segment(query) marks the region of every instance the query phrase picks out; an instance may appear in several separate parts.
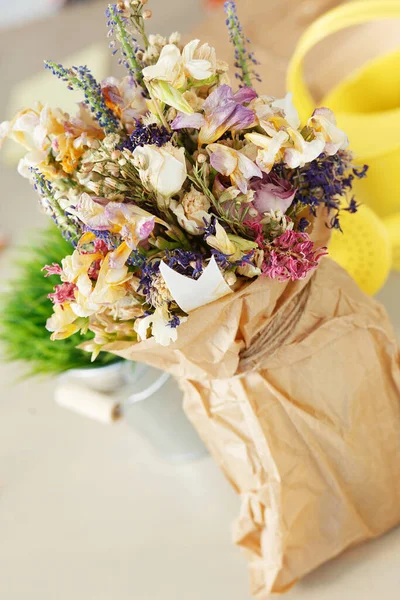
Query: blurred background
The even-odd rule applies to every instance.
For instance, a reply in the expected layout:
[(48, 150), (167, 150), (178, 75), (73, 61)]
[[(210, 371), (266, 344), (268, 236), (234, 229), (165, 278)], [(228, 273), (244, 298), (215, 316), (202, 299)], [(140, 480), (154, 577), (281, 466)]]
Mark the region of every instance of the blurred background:
[[(238, 509), (238, 500), (209, 457), (168, 463), (145, 438), (149, 433), (146, 423), (143, 432), (129, 426), (129, 418), (107, 427), (97, 421), (60, 408), (53, 402), (58, 379), (45, 377), (19, 380), (26, 368), (0, 361), (0, 598), (7, 600), (134, 599), (143, 600), (192, 600), (249, 599), (245, 561), (231, 544), (230, 527)], [(104, 0), (0, 0), (0, 122), (11, 117), (17, 110), (39, 99), (72, 111), (77, 98), (42, 69), (44, 58), (67, 64), (88, 64), (98, 79), (119, 72), (107, 46)], [(289, 62), (301, 34), (318, 16), (344, 2), (337, 0), (237, 0), (238, 11), (259, 62), (263, 93), (280, 97), (287, 90), (286, 77)], [(399, 580), (400, 532), (393, 532), (376, 542), (352, 551), (310, 576), (286, 597), (301, 600), (367, 600), (374, 590), (389, 600), (397, 598)], [(351, 27), (328, 36), (309, 51), (304, 62), (304, 78), (317, 104), (345, 78), (376, 58), (399, 48), (399, 20), (384, 19)], [(17, 173), (18, 150), (7, 142), (0, 157), (0, 290), (15, 275), (16, 248), (29, 243), (48, 222), (40, 213), (35, 193)], [(224, 24), (222, 1), (212, 0), (150, 0), (149, 7), (153, 12), (148, 31), (165, 35), (178, 30), (188, 39), (198, 37), (216, 47), (218, 57), (232, 63), (232, 54)], [(373, 209), (383, 231), (388, 231), (394, 259), (390, 275), (387, 257), (378, 259), (379, 291), (376, 298), (386, 305), (396, 330), (400, 336), (400, 275), (397, 255), (400, 238), (396, 211)], [(22, 328), (18, 351), (30, 360), (45, 350)], [(29, 297), (20, 289), (19, 302), (25, 311), (16, 312), (16, 320), (29, 322)], [(400, 106), (399, 91), (393, 102)], [(371, 128), (371, 147), (376, 134)]]

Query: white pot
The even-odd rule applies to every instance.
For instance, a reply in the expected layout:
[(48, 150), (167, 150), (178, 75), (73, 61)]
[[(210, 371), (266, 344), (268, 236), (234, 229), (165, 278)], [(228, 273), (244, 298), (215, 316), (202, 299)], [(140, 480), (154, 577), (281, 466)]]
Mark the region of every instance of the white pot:
[(180, 463), (193, 461), (207, 454), (206, 448), (186, 416), (183, 409), (183, 395), (176, 382), (169, 374), (154, 368), (136, 362), (129, 386), (132, 392), (128, 398), (121, 404), (121, 412), (130, 426), (149, 442), (160, 458), (169, 462)]
[(72, 380), (79, 384), (92, 390), (107, 393), (113, 393), (126, 385), (128, 374), (125, 361), (119, 361), (106, 366), (96, 367), (95, 366), (81, 369), (72, 369), (61, 375), (60, 381)]
[(122, 415), (128, 424), (147, 441), (161, 458), (169, 462), (187, 462), (202, 457), (208, 452), (183, 411), (183, 395), (175, 380), (167, 373), (140, 363), (133, 363), (129, 361), (121, 361), (107, 366), (68, 370), (59, 379), (59, 384), (56, 390), (56, 400), (59, 405), (101, 422), (109, 423)]

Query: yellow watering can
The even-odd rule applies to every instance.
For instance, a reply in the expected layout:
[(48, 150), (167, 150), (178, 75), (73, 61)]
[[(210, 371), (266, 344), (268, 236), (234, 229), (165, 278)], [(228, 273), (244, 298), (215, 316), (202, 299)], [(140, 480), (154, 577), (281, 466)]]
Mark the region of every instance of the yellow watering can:
[[(331, 255), (345, 267), (367, 293), (374, 294), (383, 285), (391, 265), (391, 250), (393, 250), (394, 266), (400, 270), (400, 49), (375, 59), (346, 78), (318, 104), (331, 108), (335, 113), (339, 125), (349, 136), (351, 148), (355, 155), (357, 164), (369, 164), (368, 178), (355, 182), (354, 189), (357, 199), (365, 204), (361, 209), (358, 216), (343, 214), (342, 225), (346, 235), (334, 232), (330, 250)], [(323, 15), (308, 28), (300, 39), (290, 62), (288, 73), (288, 88), (293, 94), (294, 102), (303, 120), (307, 118), (315, 107), (315, 103), (305, 83), (302, 70), (304, 57), (316, 44), (331, 34), (351, 26), (381, 19), (400, 18), (400, 0), (364, 0), (344, 4)]]

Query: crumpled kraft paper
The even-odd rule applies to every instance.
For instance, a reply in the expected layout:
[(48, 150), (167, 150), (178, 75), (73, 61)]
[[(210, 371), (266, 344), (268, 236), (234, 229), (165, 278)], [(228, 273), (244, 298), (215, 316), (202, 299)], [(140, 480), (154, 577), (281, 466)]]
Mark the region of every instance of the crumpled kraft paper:
[[(245, 549), (250, 566), (252, 591), (257, 598), (264, 598), (271, 592), (284, 592), (305, 574), (351, 546), (381, 534), (400, 522), (400, 371), (398, 347), (388, 318), (382, 306), (362, 293), (346, 272), (326, 257), (308, 280), (285, 284), (261, 277), (235, 293), (194, 311), (180, 328), (177, 342), (167, 348), (160, 347), (151, 339), (136, 345), (119, 342), (106, 348), (128, 359), (141, 361), (174, 373), (184, 391), (186, 412), (226, 476), (241, 497), (241, 510), (234, 527), (235, 543)], [(241, 373), (244, 353), (266, 328), (285, 321), (285, 315), (307, 290), (307, 302), (295, 324), (271, 353), (266, 352), (251, 369)]]

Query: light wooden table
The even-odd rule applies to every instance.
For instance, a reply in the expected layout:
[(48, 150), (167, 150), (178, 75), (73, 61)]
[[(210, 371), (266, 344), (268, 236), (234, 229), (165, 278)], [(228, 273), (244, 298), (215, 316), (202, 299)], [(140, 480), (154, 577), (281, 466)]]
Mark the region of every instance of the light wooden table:
[[(20, 369), (0, 364), (0, 598), (6, 600), (158, 600), (250, 600), (245, 560), (230, 541), (230, 526), (238, 511), (239, 501), (209, 457), (189, 465), (174, 467), (160, 461), (145, 443), (123, 422), (113, 426), (101, 425), (58, 408), (53, 403), (53, 382), (31, 381), (15, 384)], [(287, 595), (288, 600), (375, 600), (378, 596), (387, 600), (398, 600), (400, 584), (400, 530), (395, 530), (382, 538), (349, 552), (313, 573)], [(55, 59), (71, 52), (73, 48), (102, 39), (104, 28), (102, 16), (93, 6), (76, 9), (47, 23), (40, 23), (1, 36), (0, 44), (2, 84), (7, 89), (22, 76), (30, 75), (38, 69), (43, 57), (56, 49)], [(45, 223), (37, 211), (35, 195), (15, 173), (0, 167), (0, 224), (18, 242), (26, 240), (28, 230)], [(178, 28), (188, 31), (200, 16), (200, 6), (194, 1), (169, 0), (171, 11), (154, 20), (154, 28), (165, 32)], [(388, 307), (400, 333), (399, 297), (400, 275), (393, 275), (380, 296)], [(0, 279), (10, 272), (10, 253), (0, 255)], [(4, 92), (0, 97), (0, 116), (6, 100)]]

